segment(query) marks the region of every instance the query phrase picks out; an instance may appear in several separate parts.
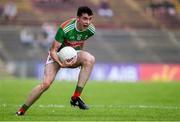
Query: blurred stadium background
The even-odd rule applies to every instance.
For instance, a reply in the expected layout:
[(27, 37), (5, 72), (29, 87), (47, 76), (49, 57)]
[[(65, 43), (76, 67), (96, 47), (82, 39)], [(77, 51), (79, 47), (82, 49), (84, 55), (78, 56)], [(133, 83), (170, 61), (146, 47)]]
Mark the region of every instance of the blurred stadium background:
[[(92, 53), (96, 58), (96, 64), (91, 77), (92, 80), (129, 81), (176, 81), (180, 80), (180, 19), (180, 0), (115, 0), (103, 1), (107, 2), (112, 12), (111, 15), (104, 16), (98, 13), (101, 5), (102, 0), (1, 0), (0, 3), (0, 78), (14, 77), (25, 78), (35, 78), (42, 79), (42, 69), (45, 62), (49, 46), (59, 24), (67, 19), (75, 16), (77, 7), (81, 5), (88, 5), (93, 9), (95, 16), (94, 23), (96, 27), (96, 36), (87, 41), (88, 45), (84, 48)], [(13, 2), (17, 9), (15, 16), (11, 18), (5, 17), (3, 12), (5, 5), (9, 2)], [(76, 78), (77, 69), (71, 71), (66, 70), (61, 71), (56, 79), (66, 79), (71, 80)], [(66, 72), (71, 74), (69, 78)]]
[[(178, 81), (180, 81), (180, 0), (0, 0), (0, 97), (0, 121), (10, 120), (25, 121), (36, 121), (40, 120), (51, 121), (55, 120), (98, 121), (138, 120), (142, 121), (146, 120), (167, 121), (180, 120), (180, 95), (179, 93), (180, 85)], [(95, 16), (94, 23), (96, 27), (96, 35), (88, 41), (85, 49), (91, 53), (96, 57), (96, 63), (93, 70), (90, 81), (83, 92), (82, 96), (91, 108), (89, 111), (78, 111), (78, 109), (72, 109), (69, 103), (69, 98), (73, 92), (76, 82), (56, 82), (52, 87), (27, 113), (25, 117), (19, 117), (14, 116), (15, 112), (23, 102), (30, 90), (42, 80), (43, 68), (47, 55), (50, 44), (60, 23), (74, 16), (75, 18), (77, 7), (81, 5), (88, 5), (93, 9)], [(76, 81), (78, 76), (79, 68), (71, 70), (64, 69), (59, 72), (56, 78), (57, 81)], [(10, 17), (4, 14), (5, 8), (13, 15)], [(104, 14), (102, 8), (109, 8)]]

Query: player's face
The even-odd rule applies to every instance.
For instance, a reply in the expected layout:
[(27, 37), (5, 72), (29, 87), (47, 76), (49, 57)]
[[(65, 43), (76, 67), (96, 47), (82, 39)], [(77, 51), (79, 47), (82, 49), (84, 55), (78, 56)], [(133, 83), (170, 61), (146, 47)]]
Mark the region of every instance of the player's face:
[(79, 16), (78, 19), (78, 29), (82, 30), (83, 31), (87, 29), (88, 27), (92, 22), (92, 20), (93, 16), (91, 15), (90, 17), (89, 15), (85, 13), (86, 14), (82, 14), (82, 16)]

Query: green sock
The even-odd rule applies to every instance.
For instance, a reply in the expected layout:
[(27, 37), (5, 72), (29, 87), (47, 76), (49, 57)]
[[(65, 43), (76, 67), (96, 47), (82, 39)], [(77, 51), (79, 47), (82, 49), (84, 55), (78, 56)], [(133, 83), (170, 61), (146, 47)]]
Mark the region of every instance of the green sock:
[(30, 106), (28, 106), (25, 104), (23, 104), (21, 108), (22, 108), (26, 111)]
[(84, 88), (77, 85), (76, 88), (75, 92), (76, 91), (77, 91), (81, 93), (83, 89)]

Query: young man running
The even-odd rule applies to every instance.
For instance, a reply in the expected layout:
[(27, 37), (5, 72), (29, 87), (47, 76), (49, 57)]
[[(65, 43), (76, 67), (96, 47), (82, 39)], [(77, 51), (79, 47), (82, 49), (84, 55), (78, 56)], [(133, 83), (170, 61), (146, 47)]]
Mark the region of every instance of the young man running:
[[(81, 109), (89, 109), (89, 108), (83, 101), (80, 97), (80, 96), (85, 85), (90, 76), (95, 60), (94, 56), (87, 52), (83, 50), (84, 43), (87, 39), (95, 34), (95, 28), (92, 23), (93, 16), (93, 12), (90, 8), (86, 6), (81, 6), (83, 7), (79, 7), (77, 13), (77, 17), (66, 21), (62, 23), (56, 34), (55, 39), (52, 43), (52, 46), (49, 52), (49, 53), (45, 67), (44, 73), (43, 82), (41, 83), (32, 90), (29, 96), (25, 102), (16, 113), (16, 115), (21, 116), (19, 115), (24, 115), (25, 113), (32, 104), (48, 89), (53, 82), (57, 73), (60, 69), (61, 68), (72, 68), (81, 67), (76, 88), (72, 97), (71, 96), (70, 104), (74, 106), (78, 106)], [(78, 54), (76, 59), (75, 57), (71, 62), (61, 62), (58, 57), (57, 52), (66, 46), (70, 46), (77, 50)]]

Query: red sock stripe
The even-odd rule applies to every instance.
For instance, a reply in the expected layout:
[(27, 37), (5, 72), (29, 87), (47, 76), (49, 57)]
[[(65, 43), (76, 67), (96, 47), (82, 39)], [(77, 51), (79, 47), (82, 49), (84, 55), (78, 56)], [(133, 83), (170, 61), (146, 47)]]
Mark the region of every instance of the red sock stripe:
[(22, 108), (21, 108), (18, 110), (24, 113), (26, 111)]
[(80, 92), (74, 92), (74, 95), (72, 96), (79, 97), (80, 96)]

